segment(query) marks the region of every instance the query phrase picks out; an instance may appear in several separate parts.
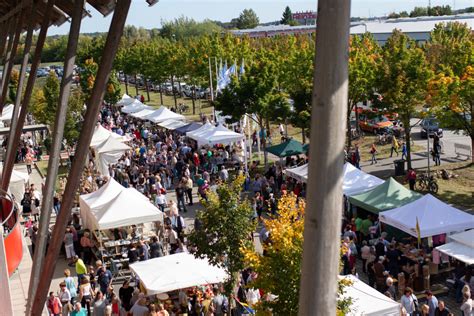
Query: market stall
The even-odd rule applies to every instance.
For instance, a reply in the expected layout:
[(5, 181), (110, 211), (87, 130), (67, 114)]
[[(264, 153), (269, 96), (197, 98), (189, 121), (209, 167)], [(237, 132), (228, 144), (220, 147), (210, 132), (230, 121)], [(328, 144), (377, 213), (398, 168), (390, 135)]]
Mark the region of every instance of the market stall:
[(471, 230), (448, 236), (448, 243), (441, 246), (436, 247), (437, 250), (445, 254), (469, 265), (474, 265), (474, 229)]
[(240, 134), (228, 129), (220, 124), (219, 126), (210, 128), (203, 131), (202, 133), (194, 134), (191, 136), (187, 136), (197, 141), (199, 146), (207, 145), (212, 146), (218, 144), (228, 144), (241, 141), (246, 137), (242, 134)]
[(418, 222), (419, 230), (419, 234), (421, 238), (429, 237), (442, 234), (461, 231), (474, 228), (474, 216), (453, 207), (441, 201), (430, 194), (428, 194), (418, 199), (401, 207), (380, 213), (380, 221), (389, 225), (397, 228), (415, 237), (418, 235), (416, 227)]
[(144, 109), (130, 114), (131, 116), (140, 119), (145, 119), (145, 117), (151, 114), (156, 111), (155, 109), (151, 108), (146, 108)]
[(92, 139), (90, 145), (92, 147), (96, 147), (105, 142), (111, 136), (116, 139), (122, 142), (126, 142), (130, 139), (126, 136), (122, 136), (118, 134), (108, 130), (101, 125), (97, 125), (94, 131)]
[(294, 155), (299, 155), (305, 153), (304, 149), (303, 148), (303, 144), (298, 141), (291, 139), (287, 141), (273, 146), (271, 146), (266, 148), (266, 151), (278, 157), (282, 158)]
[(423, 196), (406, 188), (401, 184), (392, 178), (390, 178), (383, 183), (364, 193), (355, 195), (349, 196), (349, 201), (351, 204), (376, 214), (383, 211), (393, 209), (415, 201)]
[(115, 104), (118, 106), (125, 106), (129, 105), (135, 101), (136, 99), (133, 98), (126, 94), (123, 94), (122, 98)]
[(12, 119), (13, 115), (14, 105), (12, 104), (8, 104), (4, 106), (0, 116), (0, 121), (9, 121)]
[(130, 267), (140, 280), (148, 295), (163, 293), (195, 286), (220, 283), (226, 281), (227, 275), (224, 269), (212, 265), (205, 259), (196, 259), (193, 255), (186, 253), (185, 252), (152, 259), (145, 261), (134, 263)]
[(161, 106), (161, 107), (152, 113), (142, 118), (148, 120), (154, 123), (159, 123), (170, 119), (179, 120), (185, 120), (185, 117), (170, 110), (166, 107), (165, 106)]
[(214, 125), (208, 122), (205, 123), (205, 124), (198, 128), (194, 130), (186, 132), (186, 137), (193, 139), (195, 139), (207, 132), (209, 130), (213, 129), (214, 127)]
[[(98, 258), (105, 260), (110, 259), (117, 259), (119, 263), (127, 262), (126, 254), (128, 245), (133, 242), (133, 238), (141, 238), (148, 241), (155, 233), (147, 228), (146, 223), (153, 223), (158, 222), (163, 223), (163, 213), (150, 202), (148, 198), (133, 188), (126, 188), (121, 185), (111, 177), (106, 184), (96, 191), (80, 196), (79, 201), (81, 218), (83, 222), (83, 226), (91, 231), (96, 247), (94, 252)], [(134, 234), (128, 234), (127, 238), (117, 239), (113, 233), (112, 229), (119, 229), (127, 231), (135, 230)]]
[(99, 172), (103, 175), (109, 175), (109, 165), (117, 163), (124, 153), (132, 148), (118, 140), (114, 136), (110, 135), (107, 140), (95, 147), (96, 154), (97, 168)]
[(178, 128), (188, 125), (188, 123), (184, 121), (180, 120), (172, 119), (168, 119), (168, 120), (158, 123), (158, 126), (165, 128), (169, 130), (175, 130)]
[[(28, 173), (23, 172), (13, 169), (12, 172), (8, 189), (10, 194), (14, 197), (17, 202), (19, 203), (23, 197), (25, 192), (25, 186), (28, 182), (29, 181), (29, 177)], [(3, 165), (0, 161), (0, 176), (1, 178), (1, 173), (3, 169)]]
[[(350, 163), (345, 163), (343, 171), (343, 192), (346, 196), (350, 196), (364, 192), (372, 189), (384, 183), (382, 179), (366, 173), (356, 168)], [(284, 173), (293, 178), (299, 181), (303, 182), (307, 182), (308, 174), (308, 164), (285, 170)]]
[(397, 316), (401, 315), (401, 307), (399, 303), (388, 297), (383, 294), (352, 275), (348, 275), (343, 277), (338, 277), (341, 279), (348, 279), (352, 284), (344, 288), (345, 292), (343, 295), (344, 298), (351, 298), (352, 302), (348, 316), (378, 316), (382, 315), (387, 316)]

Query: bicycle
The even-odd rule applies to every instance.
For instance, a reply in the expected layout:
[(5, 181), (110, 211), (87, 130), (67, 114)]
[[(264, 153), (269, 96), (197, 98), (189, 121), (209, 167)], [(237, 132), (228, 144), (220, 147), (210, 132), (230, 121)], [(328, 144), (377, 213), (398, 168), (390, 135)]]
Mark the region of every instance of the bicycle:
[(436, 180), (433, 175), (428, 176), (427, 174), (421, 174), (417, 182), (417, 189), (420, 191), (427, 191), (431, 193), (437, 194), (439, 187)]

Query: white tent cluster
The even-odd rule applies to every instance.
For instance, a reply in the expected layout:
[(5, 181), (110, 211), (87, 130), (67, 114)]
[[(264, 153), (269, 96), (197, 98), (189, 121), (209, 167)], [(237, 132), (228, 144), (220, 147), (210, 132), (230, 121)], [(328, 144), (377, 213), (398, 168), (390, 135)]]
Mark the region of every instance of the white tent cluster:
[[(13, 169), (12, 172), (8, 189), (9, 192), (16, 200), (18, 203), (23, 198), (25, 191), (25, 184), (29, 182), (29, 177), (28, 173), (23, 172)], [(1, 172), (3, 169), (3, 165), (0, 161), (0, 178), (1, 176)]]
[(460, 261), (470, 265), (474, 264), (474, 229), (470, 230), (449, 236), (448, 237), (448, 243), (437, 247), (437, 250), (450, 256), (455, 258)]
[(80, 210), (82, 219), (85, 227), (93, 229), (98, 229), (102, 230), (122, 227), (157, 221), (163, 221), (163, 213), (156, 208), (148, 199), (148, 198), (133, 188), (126, 188), (121, 185), (111, 177), (108, 182), (98, 190), (91, 193), (80, 196)]

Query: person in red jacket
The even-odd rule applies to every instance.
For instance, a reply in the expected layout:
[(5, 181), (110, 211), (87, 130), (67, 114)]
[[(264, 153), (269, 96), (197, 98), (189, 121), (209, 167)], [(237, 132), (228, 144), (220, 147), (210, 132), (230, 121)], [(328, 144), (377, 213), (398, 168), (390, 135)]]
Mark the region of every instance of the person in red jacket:
[(409, 182), (410, 190), (415, 190), (416, 177), (416, 173), (414, 169), (410, 168), (408, 171), (407, 176), (407, 181)]

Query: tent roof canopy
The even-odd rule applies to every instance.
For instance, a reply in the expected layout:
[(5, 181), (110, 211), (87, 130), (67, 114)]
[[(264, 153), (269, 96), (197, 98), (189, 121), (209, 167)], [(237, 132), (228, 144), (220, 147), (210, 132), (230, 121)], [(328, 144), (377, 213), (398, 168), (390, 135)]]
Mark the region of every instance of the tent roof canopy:
[(303, 144), (298, 141), (291, 139), (287, 141), (280, 144), (276, 145), (266, 148), (266, 151), (275, 155), (281, 158), (305, 153), (305, 150), (303, 148)]
[(176, 132), (181, 134), (185, 134), (188, 132), (190, 132), (198, 129), (203, 126), (201, 123), (193, 122), (189, 123), (188, 124), (178, 128), (176, 128)]
[(96, 147), (97, 152), (100, 153), (110, 152), (121, 151), (126, 151), (131, 149), (132, 148), (128, 146), (116, 139), (114, 136), (110, 135), (107, 140), (102, 143)]
[(110, 138), (108, 137), (112, 137), (119, 141), (125, 141), (127, 137), (121, 136), (118, 134), (108, 130), (102, 126), (103, 125), (98, 124), (95, 129), (94, 132), (90, 145), (92, 147), (98, 147), (102, 144)]
[(137, 112), (131, 113), (130, 115), (136, 118), (143, 119), (148, 115), (150, 115), (156, 111), (152, 108), (145, 108)]
[(134, 263), (130, 267), (139, 278), (145, 287), (149, 295), (163, 293), (195, 286), (220, 283), (227, 279), (227, 275), (224, 269), (209, 264), (208, 260), (204, 259), (196, 259), (193, 255), (186, 253), (175, 254)]
[(166, 107), (165, 106), (161, 106), (161, 107), (152, 113), (142, 118), (148, 120), (154, 123), (158, 123), (171, 119), (179, 120), (183, 120), (186, 118), (182, 115), (176, 113), (170, 110)]
[(474, 229), (472, 229), (467, 231), (449, 236), (448, 238), (449, 242), (441, 246), (436, 247), (437, 250), (450, 256), (455, 258), (460, 261), (464, 262), (469, 265), (474, 264)]
[(123, 94), (122, 99), (118, 101), (116, 105), (121, 106), (126, 106), (134, 102), (135, 99), (126, 94)]
[(390, 178), (383, 183), (369, 191), (361, 194), (349, 196), (349, 200), (352, 204), (374, 213), (378, 213), (382, 211), (392, 209), (409, 203), (421, 198), (421, 194), (409, 190), (392, 178)]
[(210, 128), (203, 131), (203, 133), (198, 133), (200, 134), (189, 136), (198, 142), (198, 145), (208, 145), (223, 144), (227, 144), (239, 141), (244, 139), (244, 135), (235, 132), (226, 128), (220, 124), (219, 126)]
[(145, 109), (153, 109), (153, 108), (142, 103), (138, 100), (134, 99), (134, 101), (128, 105), (123, 107), (121, 110), (123, 112), (128, 114), (135, 113), (141, 111)]
[(172, 119), (168, 119), (168, 120), (158, 123), (159, 126), (170, 130), (175, 130), (180, 127), (182, 127), (188, 125), (188, 123), (180, 120)]
[(85, 222), (85, 226), (103, 230), (116, 228), (163, 220), (163, 213), (156, 208), (143, 194), (132, 188), (125, 188), (118, 183), (111, 177), (105, 186), (92, 193), (80, 196), (80, 202), (81, 216)]
[(397, 228), (413, 236), (417, 237), (416, 225), (418, 219), (421, 238), (427, 237), (474, 228), (474, 216), (453, 207), (441, 201), (430, 194), (428, 194), (410, 203), (394, 209), (380, 213), (380, 221)]
[(306, 163), (306, 164), (292, 168), (284, 170), (284, 173), (293, 178), (299, 181), (303, 182), (307, 182), (308, 176), (308, 163)]

